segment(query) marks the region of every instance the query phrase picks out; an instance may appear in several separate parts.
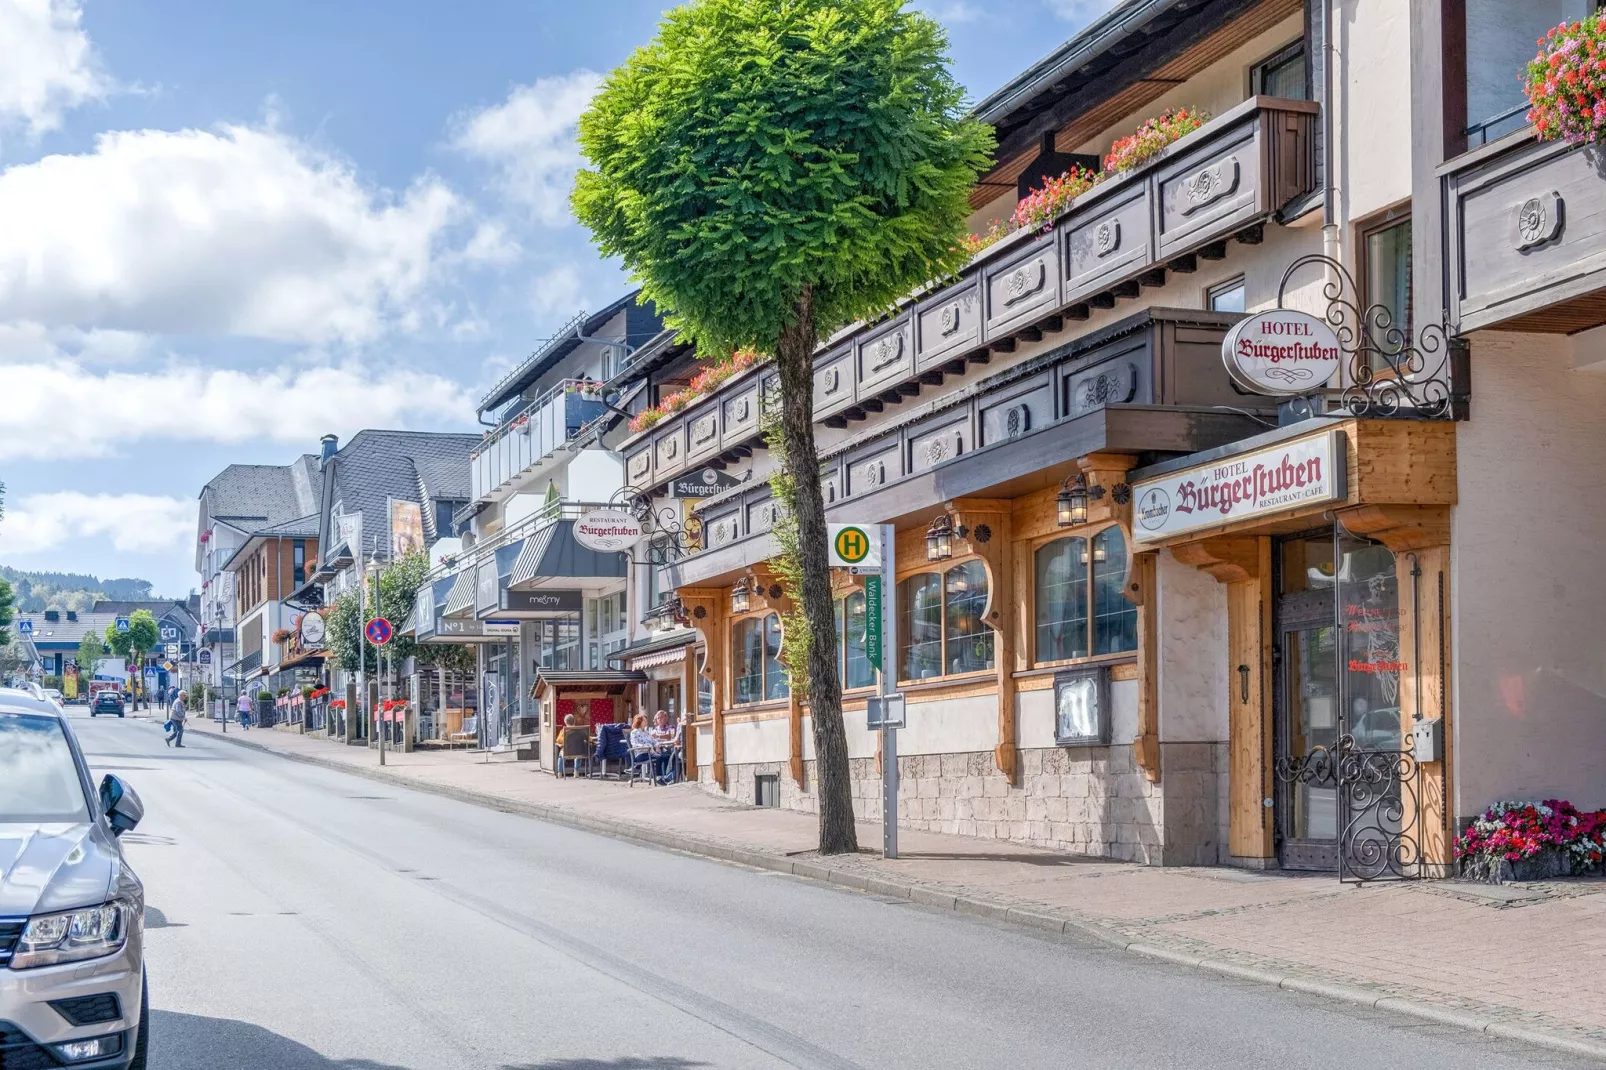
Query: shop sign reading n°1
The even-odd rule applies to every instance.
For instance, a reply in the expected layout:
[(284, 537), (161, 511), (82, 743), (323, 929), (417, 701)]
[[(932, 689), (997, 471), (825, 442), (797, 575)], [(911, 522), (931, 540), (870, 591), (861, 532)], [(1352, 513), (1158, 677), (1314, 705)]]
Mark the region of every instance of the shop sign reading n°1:
[(1222, 342), (1223, 359), (1230, 377), (1242, 388), (1262, 395), (1293, 396), (1307, 394), (1323, 388), (1339, 369), (1343, 357), (1339, 341), (1331, 325), (1309, 314), (1289, 309), (1273, 309), (1247, 316), (1230, 330)]
[(1188, 532), (1235, 523), (1250, 518), (1344, 499), (1347, 495), (1346, 440), (1343, 431), (1333, 430), (1259, 450), (1227, 457), (1133, 484), (1133, 540), (1140, 544), (1160, 541)]
[(830, 567), (843, 567), (861, 569), (875, 569), (881, 566), (880, 533), (876, 525), (848, 524), (828, 524), (828, 563)]

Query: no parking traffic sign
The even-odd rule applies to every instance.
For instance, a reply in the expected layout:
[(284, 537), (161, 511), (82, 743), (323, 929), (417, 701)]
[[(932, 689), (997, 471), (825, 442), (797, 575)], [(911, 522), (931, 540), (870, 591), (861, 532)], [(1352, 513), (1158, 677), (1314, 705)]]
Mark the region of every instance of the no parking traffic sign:
[(388, 620), (382, 617), (377, 617), (370, 620), (365, 627), (365, 635), (370, 642), (377, 646), (385, 645), (391, 640), (393, 632), (392, 626)]

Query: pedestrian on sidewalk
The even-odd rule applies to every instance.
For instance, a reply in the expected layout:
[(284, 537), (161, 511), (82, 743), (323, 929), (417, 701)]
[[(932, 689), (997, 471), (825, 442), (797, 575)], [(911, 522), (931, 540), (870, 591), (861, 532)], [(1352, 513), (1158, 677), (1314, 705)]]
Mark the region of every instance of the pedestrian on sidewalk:
[(248, 730), (250, 726), (251, 714), (251, 700), (248, 694), (242, 692), (239, 697), (237, 709), (240, 726), (244, 730)]
[(188, 692), (181, 690), (176, 694), (169, 711), (169, 722), (172, 727), (172, 733), (169, 739), (174, 747), (181, 748), (184, 731), (186, 716), (185, 704)]

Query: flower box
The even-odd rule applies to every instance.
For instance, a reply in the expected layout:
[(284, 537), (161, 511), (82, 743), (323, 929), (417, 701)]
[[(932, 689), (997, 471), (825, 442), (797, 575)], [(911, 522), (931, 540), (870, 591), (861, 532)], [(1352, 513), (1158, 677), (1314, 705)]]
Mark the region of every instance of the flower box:
[(1492, 883), (1535, 880), (1600, 871), (1606, 850), (1606, 811), (1581, 811), (1568, 801), (1550, 799), (1542, 802), (1503, 801), (1495, 803), (1469, 825), (1455, 843), (1455, 854), (1465, 878)]

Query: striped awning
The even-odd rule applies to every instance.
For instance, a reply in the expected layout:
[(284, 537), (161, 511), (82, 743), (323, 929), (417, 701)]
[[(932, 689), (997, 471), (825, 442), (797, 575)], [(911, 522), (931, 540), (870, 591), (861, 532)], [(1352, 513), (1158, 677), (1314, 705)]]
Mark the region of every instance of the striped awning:
[(552, 579), (595, 578), (609, 579), (626, 577), (625, 555), (615, 552), (599, 552), (581, 546), (573, 536), (573, 520), (560, 520), (528, 537), (507, 582), (510, 587)]
[(457, 616), (470, 615), (473, 606), (475, 577), (474, 569), (464, 568), (458, 572), (445, 604), (443, 616)]

